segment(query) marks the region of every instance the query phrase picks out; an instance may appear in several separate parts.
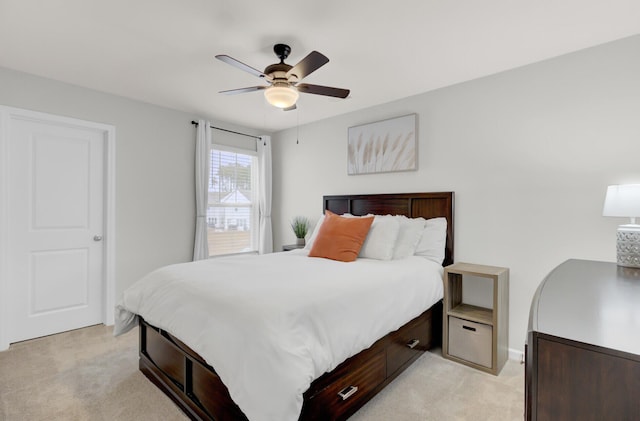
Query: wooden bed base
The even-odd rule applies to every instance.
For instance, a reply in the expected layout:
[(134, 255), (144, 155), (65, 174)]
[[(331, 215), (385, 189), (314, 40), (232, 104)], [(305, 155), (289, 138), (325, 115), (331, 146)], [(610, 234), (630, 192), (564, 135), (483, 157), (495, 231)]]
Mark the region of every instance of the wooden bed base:
[[(348, 359), (333, 370), (316, 379), (305, 393), (301, 420), (345, 420), (354, 413), (410, 365), (424, 352), (440, 342), (442, 323), (442, 302), (440, 301), (422, 314), (379, 340), (369, 348)], [(185, 411), (192, 420), (247, 420), (245, 416), (231, 398), (227, 389), (211, 366), (200, 356), (172, 335), (149, 324), (140, 317), (140, 353), (139, 366), (143, 374)], [(453, 262), (453, 192), (431, 193), (323, 196), (323, 208), (339, 214), (347, 212), (357, 215), (373, 214), (396, 214), (423, 218), (446, 217), (448, 222), (447, 239), (444, 266)]]

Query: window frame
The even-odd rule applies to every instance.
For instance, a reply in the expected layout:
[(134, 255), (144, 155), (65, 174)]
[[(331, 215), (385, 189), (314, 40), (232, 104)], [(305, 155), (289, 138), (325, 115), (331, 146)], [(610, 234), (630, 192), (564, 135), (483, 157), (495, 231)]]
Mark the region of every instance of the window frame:
[[(213, 258), (227, 256), (243, 254), (257, 254), (259, 251), (259, 223), (260, 219), (259, 200), (259, 159), (258, 152), (253, 150), (234, 147), (222, 144), (212, 143), (209, 147), (209, 169), (207, 189), (209, 194), (208, 188), (211, 184), (212, 169), (211, 168), (211, 155), (213, 151), (218, 151), (248, 156), (252, 157), (251, 166), (251, 197), (249, 198), (251, 205), (249, 206), (250, 212), (250, 246), (251, 250), (245, 251), (239, 251), (234, 253), (218, 254), (211, 254), (212, 250), (209, 250), (209, 258)], [(207, 202), (207, 211), (212, 204)], [(209, 235), (207, 231), (207, 241), (209, 241)], [(224, 203), (221, 207), (225, 207)]]

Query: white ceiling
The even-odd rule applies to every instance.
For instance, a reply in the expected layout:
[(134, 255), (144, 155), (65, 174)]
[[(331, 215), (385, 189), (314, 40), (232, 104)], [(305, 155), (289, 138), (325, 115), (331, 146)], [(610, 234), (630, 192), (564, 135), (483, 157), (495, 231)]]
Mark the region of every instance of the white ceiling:
[[(100, 0), (0, 0), (0, 66), (192, 113), (194, 118), (211, 118), (267, 131), (274, 131), (369, 107), (640, 33), (640, 0), (398, 0), (394, 1), (348, 0)], [(260, 91), (233, 96), (220, 95), (218, 91), (263, 84), (261, 80), (213, 58), (217, 54), (227, 54), (259, 70), (278, 61), (272, 51), (273, 43), (287, 43), (293, 48), (287, 63), (294, 65), (313, 49), (324, 53), (331, 61), (303, 81), (310, 83), (351, 89), (350, 98), (342, 100), (301, 93), (297, 111), (284, 112), (267, 105)]]

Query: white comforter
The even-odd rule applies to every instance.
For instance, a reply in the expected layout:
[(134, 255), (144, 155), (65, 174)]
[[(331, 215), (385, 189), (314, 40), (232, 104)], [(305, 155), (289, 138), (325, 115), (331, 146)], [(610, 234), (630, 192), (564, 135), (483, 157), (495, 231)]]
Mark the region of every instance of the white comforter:
[(298, 420), (302, 405), (303, 395), (313, 380), (374, 343), (377, 339), (398, 328), (427, 309), (443, 296), (442, 266), (420, 257), (391, 261), (362, 259), (349, 263), (307, 257), (306, 252), (299, 250), (293, 252), (219, 258), (165, 267), (151, 273), (127, 289), (116, 313), (116, 334), (123, 334), (136, 324), (135, 314), (140, 315), (150, 323), (171, 333), (197, 352), (213, 367), (229, 390), (231, 396), (250, 420)]

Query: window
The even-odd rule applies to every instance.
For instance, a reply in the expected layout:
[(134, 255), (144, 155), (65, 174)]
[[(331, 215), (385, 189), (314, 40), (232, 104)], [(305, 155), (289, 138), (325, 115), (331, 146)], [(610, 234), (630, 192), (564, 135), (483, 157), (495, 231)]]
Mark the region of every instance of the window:
[(208, 192), (208, 207), (207, 214), (209, 255), (213, 256), (258, 251), (258, 209), (257, 156), (250, 151), (236, 151), (227, 147), (214, 145), (210, 153), (210, 168)]

